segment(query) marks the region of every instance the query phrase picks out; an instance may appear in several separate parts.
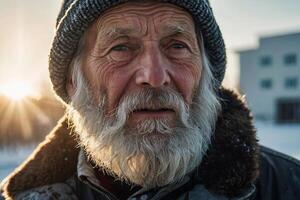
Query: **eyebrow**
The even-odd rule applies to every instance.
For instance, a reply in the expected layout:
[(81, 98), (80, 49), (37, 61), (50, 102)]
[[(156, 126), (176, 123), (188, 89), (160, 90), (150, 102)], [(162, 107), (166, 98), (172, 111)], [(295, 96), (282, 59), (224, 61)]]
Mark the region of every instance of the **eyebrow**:
[(183, 26), (179, 25), (167, 25), (167, 26), (163, 28), (163, 31), (166, 33), (171, 33), (169, 34), (178, 33), (183, 33), (185, 32), (185, 28)]
[(113, 40), (119, 37), (126, 36), (130, 35), (136, 31), (132, 28), (127, 28), (115, 27), (110, 29), (105, 32), (104, 33), (104, 34), (107, 38), (107, 40)]
[(188, 31), (186, 25), (182, 25), (180, 24), (178, 25), (168, 25), (162, 29), (164, 35), (166, 35), (166, 37), (175, 36), (179, 36), (181, 35), (187, 39), (191, 41), (194, 39), (192, 39), (194, 35), (193, 34), (191, 31)]

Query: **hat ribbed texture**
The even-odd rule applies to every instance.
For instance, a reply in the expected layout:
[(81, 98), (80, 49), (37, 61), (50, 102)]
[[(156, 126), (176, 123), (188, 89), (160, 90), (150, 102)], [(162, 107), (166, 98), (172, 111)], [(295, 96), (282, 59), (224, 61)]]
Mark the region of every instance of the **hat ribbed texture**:
[[(105, 11), (117, 5), (129, 1), (127, 0), (64, 0), (56, 23), (56, 34), (53, 41), (49, 59), (49, 66), (50, 78), (52, 82), (54, 91), (60, 98), (68, 104), (70, 100), (66, 90), (66, 77), (70, 63), (71, 62), (76, 51), (80, 39), (86, 29)], [(161, 2), (172, 3), (187, 10), (194, 17), (195, 24), (202, 34), (204, 43), (204, 47), (208, 55), (209, 60), (212, 66), (212, 72), (214, 76), (220, 84), (224, 78), (226, 62), (226, 56), (225, 47), (222, 35), (213, 15), (212, 9), (209, 4), (208, 0), (161, 0)]]

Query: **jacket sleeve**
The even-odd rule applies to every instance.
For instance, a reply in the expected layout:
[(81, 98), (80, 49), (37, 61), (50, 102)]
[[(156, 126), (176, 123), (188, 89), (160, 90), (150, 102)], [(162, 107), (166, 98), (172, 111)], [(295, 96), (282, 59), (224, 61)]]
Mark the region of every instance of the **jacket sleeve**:
[(260, 175), (257, 184), (258, 194), (260, 197), (260, 199), (269, 200), (269, 199), (283, 200), (287, 199), (292, 200), (296, 200), (300, 199), (300, 161), (292, 157), (276, 151), (265, 147), (261, 147), (260, 171)]

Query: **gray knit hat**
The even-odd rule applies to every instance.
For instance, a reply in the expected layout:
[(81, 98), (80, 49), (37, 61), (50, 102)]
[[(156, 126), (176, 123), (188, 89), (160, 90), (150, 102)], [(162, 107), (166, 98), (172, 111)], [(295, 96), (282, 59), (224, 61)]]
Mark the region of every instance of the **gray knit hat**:
[[(76, 52), (79, 41), (85, 30), (105, 11), (115, 6), (128, 1), (129, 0), (64, 0), (59, 14), (57, 19), (56, 28), (56, 34), (53, 41), (49, 59), (49, 66), (50, 78), (52, 82), (54, 91), (61, 99), (67, 103), (70, 103), (70, 98), (67, 93), (66, 86), (66, 76), (68, 72), (68, 68)], [(226, 62), (226, 55), (224, 42), (219, 28), (216, 22), (211, 8), (209, 4), (208, 0), (161, 0), (161, 2), (172, 3), (187, 10), (194, 17), (195, 24), (202, 34), (204, 43), (204, 47), (208, 55), (209, 60), (212, 66), (212, 72), (218, 83), (215, 87), (219, 87), (224, 77)]]

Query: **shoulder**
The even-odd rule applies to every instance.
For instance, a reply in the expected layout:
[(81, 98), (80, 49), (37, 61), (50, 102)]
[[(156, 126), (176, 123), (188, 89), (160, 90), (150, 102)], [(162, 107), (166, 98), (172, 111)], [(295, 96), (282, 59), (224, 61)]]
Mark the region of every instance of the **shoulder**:
[[(61, 183), (56, 183), (35, 188), (33, 188), (23, 191), (16, 193), (13, 198), (15, 200), (49, 200), (53, 199), (62, 200), (76, 200), (78, 199), (75, 192), (75, 184), (73, 180), (73, 178), (72, 178), (65, 181), (67, 182)], [(0, 195), (0, 200), (4, 200), (5, 198), (4, 197)]]
[(290, 156), (274, 150), (263, 146), (261, 146), (261, 166), (265, 168), (272, 169), (278, 171), (280, 170), (280, 172), (285, 173), (283, 172), (300, 175), (300, 161)]
[[(260, 175), (258, 181), (258, 185), (261, 195), (265, 195), (264, 199), (272, 199), (272, 195), (276, 195), (280, 199), (284, 199), (288, 196), (288, 199), (300, 199), (300, 190), (299, 192), (300, 184), (300, 161), (292, 157), (266, 147), (261, 147), (260, 171)], [(268, 197), (265, 196), (268, 195)]]

